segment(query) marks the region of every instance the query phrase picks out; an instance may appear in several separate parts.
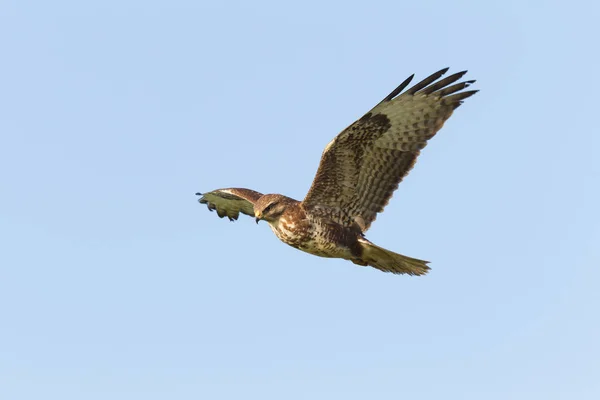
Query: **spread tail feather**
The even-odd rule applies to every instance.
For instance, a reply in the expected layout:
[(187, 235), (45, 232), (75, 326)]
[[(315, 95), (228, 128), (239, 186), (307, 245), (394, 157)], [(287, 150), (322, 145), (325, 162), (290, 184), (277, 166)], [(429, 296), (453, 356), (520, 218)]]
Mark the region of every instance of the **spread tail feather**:
[(355, 262), (360, 265), (360, 262), (385, 272), (390, 272), (396, 274), (423, 275), (427, 273), (430, 269), (427, 265), (428, 261), (425, 261), (398, 254), (375, 245), (366, 239), (359, 239), (359, 243), (361, 244), (362, 252), (359, 262)]

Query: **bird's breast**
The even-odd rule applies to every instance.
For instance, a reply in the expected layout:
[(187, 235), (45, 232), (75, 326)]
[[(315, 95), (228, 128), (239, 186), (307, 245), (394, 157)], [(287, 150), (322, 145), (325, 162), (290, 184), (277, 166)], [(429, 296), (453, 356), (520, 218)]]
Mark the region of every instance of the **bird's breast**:
[(269, 225), (277, 237), (285, 243), (295, 247), (298, 247), (308, 240), (310, 235), (308, 231), (308, 226), (305, 221), (283, 216), (276, 222)]
[(351, 257), (350, 245), (347, 241), (344, 228), (340, 226), (333, 226), (317, 219), (307, 216), (300, 219), (284, 215), (275, 223), (270, 224), (271, 228), (278, 238), (285, 243), (300, 250), (322, 257), (337, 257), (346, 258)]

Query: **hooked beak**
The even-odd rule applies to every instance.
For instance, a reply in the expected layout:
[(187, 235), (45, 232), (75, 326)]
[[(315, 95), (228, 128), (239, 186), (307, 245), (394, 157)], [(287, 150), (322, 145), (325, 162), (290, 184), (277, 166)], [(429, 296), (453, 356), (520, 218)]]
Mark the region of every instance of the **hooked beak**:
[(262, 218), (262, 214), (258, 213), (255, 213), (255, 220), (258, 225), (259, 222)]

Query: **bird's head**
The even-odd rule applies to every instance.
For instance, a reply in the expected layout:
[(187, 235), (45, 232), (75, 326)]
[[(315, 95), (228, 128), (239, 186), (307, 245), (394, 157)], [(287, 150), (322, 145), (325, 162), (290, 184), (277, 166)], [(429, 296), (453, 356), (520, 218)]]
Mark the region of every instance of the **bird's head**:
[(260, 197), (254, 205), (255, 218), (257, 223), (261, 220), (264, 220), (270, 223), (276, 222), (285, 210), (288, 204), (287, 200), (288, 198), (284, 196), (276, 194), (267, 194)]

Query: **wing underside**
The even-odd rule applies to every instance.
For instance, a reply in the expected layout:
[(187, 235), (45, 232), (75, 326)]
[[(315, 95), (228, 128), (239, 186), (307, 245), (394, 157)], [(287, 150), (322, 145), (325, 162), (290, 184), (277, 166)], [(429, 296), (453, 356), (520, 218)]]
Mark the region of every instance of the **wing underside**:
[(369, 112), (340, 133), (324, 150), (317, 173), (303, 204), (321, 215), (346, 226), (358, 224), (363, 232), (368, 229), (378, 213), (382, 211), (400, 182), (411, 170), (420, 152), (462, 102), (478, 91), (462, 91), (476, 81), (470, 80), (457, 83), (467, 71), (459, 72), (439, 80), (448, 70), (446, 67), (406, 90), (413, 76), (408, 78)]
[(249, 189), (237, 188), (228, 188), (226, 189), (218, 189), (204, 194), (196, 193), (201, 196), (198, 200), (200, 204), (206, 204), (210, 211), (216, 211), (220, 218), (228, 217), (230, 221), (238, 220), (240, 212), (250, 216), (254, 216), (254, 204), (263, 194)]

